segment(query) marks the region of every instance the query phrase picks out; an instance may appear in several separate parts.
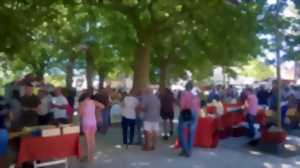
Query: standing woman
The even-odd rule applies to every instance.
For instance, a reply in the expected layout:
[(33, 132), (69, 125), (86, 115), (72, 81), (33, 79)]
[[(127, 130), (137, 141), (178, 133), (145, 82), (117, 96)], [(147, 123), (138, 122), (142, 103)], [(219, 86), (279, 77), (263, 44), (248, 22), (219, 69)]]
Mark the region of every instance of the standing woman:
[[(130, 145), (133, 144), (134, 134), (135, 127), (136, 113), (136, 108), (138, 107), (139, 103), (138, 99), (136, 98), (134, 93), (131, 90), (131, 93), (124, 98), (122, 105), (122, 128), (123, 140), (123, 144), (126, 145), (127, 148), (130, 143)], [(128, 128), (129, 130), (129, 139), (128, 137)], [(128, 141), (129, 140), (129, 143)]]
[(83, 131), (83, 132), (85, 136), (87, 147), (87, 152), (88, 160), (93, 160), (93, 152), (95, 148), (95, 135), (97, 130), (96, 109), (98, 109), (100, 110), (104, 108), (104, 105), (91, 99), (92, 94), (88, 93), (84, 93), (81, 97), (81, 101), (79, 102), (79, 106), (78, 110), (80, 119), (82, 123)]
[[(193, 88), (193, 84), (190, 80), (185, 86), (186, 90), (182, 92), (180, 99), (180, 112), (178, 128), (178, 132), (179, 140), (182, 150), (180, 154), (180, 156), (190, 157), (191, 155), (193, 145), (196, 126), (197, 113), (199, 112), (200, 108), (200, 101), (199, 97), (195, 95), (191, 92)], [(188, 135), (186, 138), (184, 131), (186, 128), (188, 131)]]

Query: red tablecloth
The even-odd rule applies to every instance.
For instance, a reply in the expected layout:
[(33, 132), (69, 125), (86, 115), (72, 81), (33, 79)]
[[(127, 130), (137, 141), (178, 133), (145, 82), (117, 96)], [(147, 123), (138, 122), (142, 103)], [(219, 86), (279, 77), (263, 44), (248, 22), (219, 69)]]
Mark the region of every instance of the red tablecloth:
[(225, 114), (221, 116), (221, 122), (219, 126), (220, 128), (224, 128), (224, 129), (228, 128), (232, 128), (231, 127), (239, 124), (240, 123), (245, 121), (245, 116), (243, 112), (225, 112), (227, 113), (223, 113)]
[(199, 118), (195, 134), (195, 139), (194, 146), (208, 148), (213, 148), (217, 146), (219, 138), (218, 133), (217, 126), (218, 126), (216, 118), (207, 117), (205, 118)]
[[(226, 104), (224, 103), (223, 105), (224, 109), (224, 113), (221, 117), (220, 115), (220, 122), (218, 123), (219, 127), (220, 128), (224, 129), (231, 128), (231, 127), (239, 124), (240, 123), (245, 121), (245, 118), (242, 107), (242, 104), (236, 103), (238, 104)], [(215, 113), (216, 111), (216, 107), (212, 106), (207, 106), (206, 111), (208, 113)]]
[(20, 144), (20, 148), (17, 161), (17, 165), (20, 166), (25, 162), (30, 161), (36, 161), (34, 160), (44, 161), (52, 159), (57, 159), (69, 157), (74, 156), (80, 157), (80, 139), (79, 134), (68, 134), (70, 135), (66, 135), (51, 137), (23, 137), (21, 140)]
[(284, 131), (274, 132), (268, 132), (267, 129), (262, 129), (262, 141), (263, 143), (274, 144), (278, 144), (283, 143), (286, 139), (288, 134), (286, 134), (288, 133)]
[(268, 121), (266, 113), (264, 110), (259, 110), (256, 116), (256, 122), (260, 124), (261, 126), (265, 126), (267, 123), (267, 119)]
[(216, 107), (214, 106), (207, 106), (206, 108), (206, 112), (211, 114), (216, 113)]
[(243, 104), (238, 103), (234, 104), (229, 104), (223, 103), (224, 111), (225, 113), (230, 111), (234, 111), (242, 108)]

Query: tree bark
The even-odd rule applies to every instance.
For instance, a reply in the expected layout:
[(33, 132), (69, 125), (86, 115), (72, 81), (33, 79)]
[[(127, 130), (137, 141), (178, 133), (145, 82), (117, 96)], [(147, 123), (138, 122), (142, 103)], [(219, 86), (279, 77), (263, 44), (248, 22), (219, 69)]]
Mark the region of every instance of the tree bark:
[(45, 65), (42, 63), (38, 64), (31, 64), (32, 68), (33, 68), (33, 72), (36, 77), (40, 79), (44, 79), (45, 69)]
[(167, 64), (166, 60), (163, 60), (160, 65), (160, 73), (159, 86), (160, 90), (165, 89), (167, 86)]
[(86, 58), (85, 56), (86, 62), (86, 73), (87, 87), (88, 89), (93, 88), (93, 59), (91, 54), (90, 53), (89, 49), (87, 49), (86, 54)]
[(298, 61), (296, 58), (294, 61), (294, 81), (297, 82), (298, 74)]
[(44, 76), (45, 72), (43, 71), (39, 71), (36, 73), (36, 77), (39, 79), (43, 80), (44, 78)]
[(74, 56), (70, 56), (69, 59), (69, 61), (66, 66), (66, 85), (67, 89), (71, 89), (72, 87), (73, 80), (74, 74), (74, 70), (73, 72), (75, 63), (75, 58)]
[[(275, 34), (276, 52), (276, 65), (277, 83), (277, 107), (278, 123), (278, 127), (281, 128), (282, 128), (281, 119), (282, 121), (281, 114), (281, 59), (280, 55), (281, 45), (281, 35), (279, 29), (277, 29)], [(277, 0), (276, 9), (276, 15), (279, 16), (280, 9), (279, 8), (279, 4), (280, 6), (279, 0)], [(279, 26), (278, 20), (277, 22), (277, 26)]]
[(99, 90), (104, 88), (104, 83), (106, 76), (103, 72), (98, 72), (99, 79), (98, 88)]
[(133, 89), (135, 90), (138, 90), (143, 88), (147, 86), (149, 83), (150, 60), (150, 53), (151, 39), (151, 35), (144, 31), (139, 31), (137, 32), (139, 41), (138, 45), (136, 49), (134, 67), (133, 85)]

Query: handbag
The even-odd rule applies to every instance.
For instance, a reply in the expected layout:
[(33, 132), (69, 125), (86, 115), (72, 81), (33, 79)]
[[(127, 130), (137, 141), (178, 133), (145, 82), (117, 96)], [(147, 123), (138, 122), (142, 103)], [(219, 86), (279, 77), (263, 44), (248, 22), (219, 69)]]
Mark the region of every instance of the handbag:
[(193, 116), (192, 115), (192, 111), (189, 109), (186, 109), (182, 110), (180, 114), (182, 119), (183, 119), (184, 122), (187, 122), (192, 120)]

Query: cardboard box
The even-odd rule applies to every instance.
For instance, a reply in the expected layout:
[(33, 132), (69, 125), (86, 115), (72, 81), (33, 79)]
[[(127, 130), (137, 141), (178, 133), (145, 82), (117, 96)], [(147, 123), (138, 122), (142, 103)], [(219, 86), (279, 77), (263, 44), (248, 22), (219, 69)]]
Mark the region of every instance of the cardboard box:
[(41, 132), (42, 137), (48, 137), (57, 136), (61, 135), (61, 131), (60, 128), (49, 128), (47, 129), (43, 129)]
[(78, 126), (71, 126), (67, 127), (62, 127), (62, 134), (65, 134), (63, 135), (68, 134), (73, 134), (80, 133), (80, 127)]

